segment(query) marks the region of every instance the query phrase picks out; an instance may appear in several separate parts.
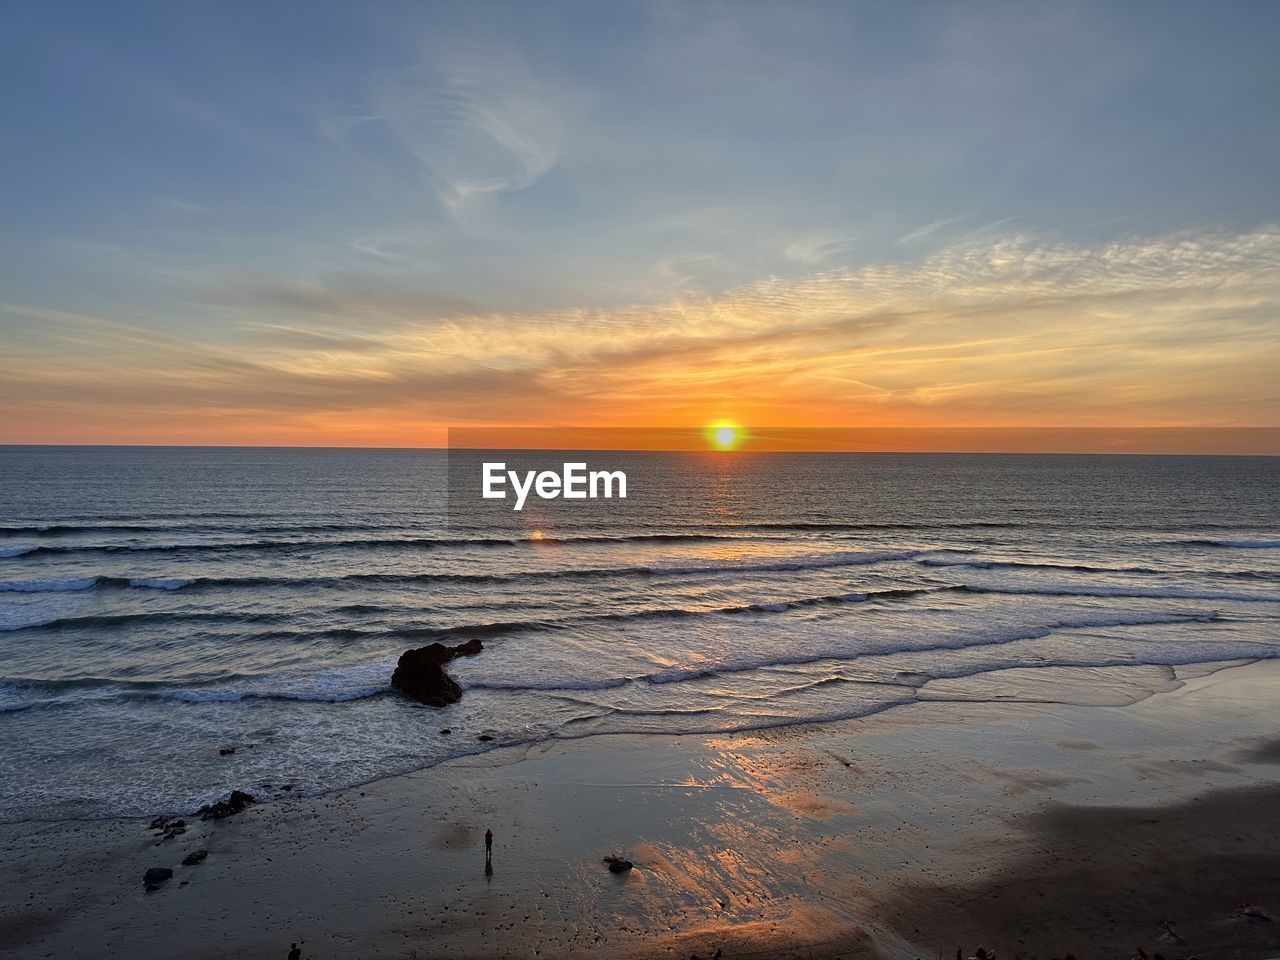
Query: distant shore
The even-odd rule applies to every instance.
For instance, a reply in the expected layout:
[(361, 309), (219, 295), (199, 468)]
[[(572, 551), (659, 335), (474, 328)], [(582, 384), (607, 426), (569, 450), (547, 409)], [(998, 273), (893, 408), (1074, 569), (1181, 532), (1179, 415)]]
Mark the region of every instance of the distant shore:
[[(0, 825), (0, 957), (284, 957), (296, 941), (304, 958), (601, 957), (951, 957), (983, 947), (1005, 957), (1121, 958), (1135, 955), (1267, 957), (1280, 953), (1280, 825), (1280, 661), (1181, 670), (1174, 689), (1123, 707), (921, 702), (857, 720), (712, 736), (605, 736), (497, 751), (320, 798), (289, 797), (214, 820), (193, 818), (169, 840), (137, 819)], [(635, 868), (615, 875), (601, 861), (611, 854), (629, 859)], [(174, 871), (145, 892), (142, 875), (153, 866)], [(484, 872), (484, 830), (494, 831), (493, 872)]]

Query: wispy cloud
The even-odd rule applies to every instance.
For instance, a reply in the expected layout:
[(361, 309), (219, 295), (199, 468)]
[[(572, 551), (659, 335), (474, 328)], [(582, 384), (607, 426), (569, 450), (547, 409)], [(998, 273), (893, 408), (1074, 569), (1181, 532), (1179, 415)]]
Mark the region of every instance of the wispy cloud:
[(0, 308), (17, 354), (0, 376), (0, 400), (12, 413), (9, 439), (31, 438), (26, 428), (44, 430), (49, 438), (136, 438), (127, 425), (143, 424), (153, 438), (239, 436), (279, 442), (431, 442), (448, 423), (690, 424), (723, 415), (771, 425), (1275, 425), (1280, 404), (1280, 229), (1142, 238), (1087, 247), (1018, 237), (950, 247), (920, 263), (822, 271), (800, 279), (772, 278), (716, 296), (690, 296), (655, 305), (517, 313), (440, 313), (430, 301), (398, 303), (394, 320), (369, 327), (334, 324), (334, 317), (382, 307), (323, 289), (289, 302), (286, 320), (274, 294), (244, 301), (238, 309), (262, 312), (231, 342), (162, 335), (140, 326), (16, 305)]
[(489, 195), (525, 190), (549, 171), (560, 157), (560, 122), (552, 102), (535, 76), (521, 67), (516, 57), (490, 51), (466, 62), (455, 56), (443, 64), (427, 59), (413, 67), (386, 75), (373, 87), (371, 112), (352, 115), (323, 115), (319, 122), (322, 133), (358, 161), (381, 170), (412, 166), (448, 210), (458, 213)]
[(846, 257), (857, 245), (859, 238), (855, 236), (832, 237), (828, 236), (814, 236), (794, 240), (783, 249), (784, 256), (790, 261), (807, 266), (812, 266), (825, 263), (833, 259)]
[(957, 217), (935, 220), (900, 237), (897, 242), (901, 245), (907, 245), (916, 243), (933, 235), (951, 225), (961, 222), (965, 218)]

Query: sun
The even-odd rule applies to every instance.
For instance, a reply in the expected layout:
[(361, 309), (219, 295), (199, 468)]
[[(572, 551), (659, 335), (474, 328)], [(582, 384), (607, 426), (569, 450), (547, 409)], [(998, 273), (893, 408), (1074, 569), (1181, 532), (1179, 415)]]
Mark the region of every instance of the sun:
[(733, 449), (743, 438), (743, 431), (738, 425), (727, 421), (718, 421), (707, 428), (706, 433), (711, 445), (716, 449), (724, 451)]

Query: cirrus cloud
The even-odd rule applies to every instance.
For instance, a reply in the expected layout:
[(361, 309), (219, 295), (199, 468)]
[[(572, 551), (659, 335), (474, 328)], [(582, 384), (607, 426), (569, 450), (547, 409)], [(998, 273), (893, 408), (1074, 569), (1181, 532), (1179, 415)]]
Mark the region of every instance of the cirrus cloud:
[[(342, 291), (314, 290), (280, 316), (282, 298), (261, 287), (226, 292), (241, 331), (229, 341), (159, 333), (145, 326), (19, 305), (2, 307), (12, 354), (0, 380), (0, 399), (12, 413), (4, 439), (224, 441), (409, 444), (439, 442), (448, 424), (695, 424), (719, 415), (770, 425), (1011, 426), (1274, 426), (1280, 406), (1280, 229), (1268, 227), (1246, 232), (1198, 232), (1085, 246), (1018, 236), (952, 246), (923, 261), (826, 270), (801, 278), (771, 278), (715, 296), (688, 296), (657, 304), (520, 313), (463, 311), (442, 315), (431, 302), (399, 298), (392, 313)], [(358, 329), (345, 320), (377, 307), (380, 323)]]

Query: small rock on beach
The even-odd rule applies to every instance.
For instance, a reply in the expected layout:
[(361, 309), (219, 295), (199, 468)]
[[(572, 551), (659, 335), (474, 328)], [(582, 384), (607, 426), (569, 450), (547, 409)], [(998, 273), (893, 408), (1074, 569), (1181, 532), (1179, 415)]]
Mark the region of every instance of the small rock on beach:
[(173, 869), (166, 867), (149, 867), (144, 874), (143, 881), (145, 889), (149, 892), (158, 889), (160, 884), (170, 879), (173, 875)]

